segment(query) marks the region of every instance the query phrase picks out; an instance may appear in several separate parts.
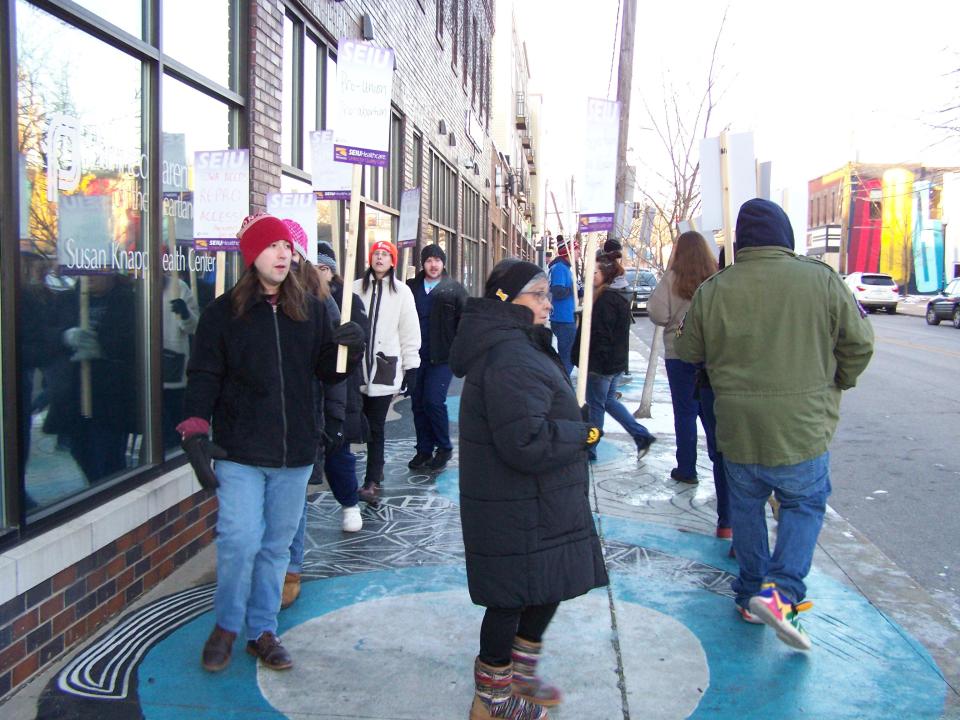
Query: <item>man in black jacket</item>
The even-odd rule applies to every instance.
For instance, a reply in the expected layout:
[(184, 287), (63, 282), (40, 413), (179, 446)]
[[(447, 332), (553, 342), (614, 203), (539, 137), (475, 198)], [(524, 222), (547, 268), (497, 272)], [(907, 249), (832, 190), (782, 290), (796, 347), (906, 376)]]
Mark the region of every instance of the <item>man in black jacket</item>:
[[(366, 337), (357, 323), (349, 322), (334, 328), (324, 304), (305, 292), (291, 269), (293, 240), (289, 229), (279, 218), (262, 214), (246, 218), (238, 234), (245, 270), (236, 286), (206, 307), (200, 319), (187, 372), (186, 419), (177, 426), (187, 455), (203, 487), (217, 489), (217, 587), (214, 599), (215, 626), (203, 648), (202, 666), (213, 673), (229, 665), (235, 635), (245, 632), (247, 653), (258, 657), (262, 666), (272, 670), (287, 670), (294, 663), (276, 635), (284, 576), (290, 557), (289, 548), (302, 514), (305, 490), (314, 463), (319, 436), (315, 417), (313, 380), (338, 381), (347, 377), (336, 372), (337, 345), (348, 346), (348, 372), (360, 362)], [(211, 417), (214, 445), (208, 440)], [(210, 466), (211, 457), (216, 458), (215, 473)]]
[(407, 283), (413, 292), (420, 323), (421, 334), (420, 361), (415, 386), (406, 390), (412, 397), (412, 406), (417, 437), (416, 454), (408, 464), (411, 470), (426, 467), (437, 472), (444, 468), (452, 455), (452, 445), (449, 435), (449, 423), (446, 398), (452, 376), (448, 363), (449, 353), (468, 294), (462, 285), (449, 277), (445, 271), (446, 256), (443, 249), (435, 243), (424, 247), (421, 252), (421, 271)]

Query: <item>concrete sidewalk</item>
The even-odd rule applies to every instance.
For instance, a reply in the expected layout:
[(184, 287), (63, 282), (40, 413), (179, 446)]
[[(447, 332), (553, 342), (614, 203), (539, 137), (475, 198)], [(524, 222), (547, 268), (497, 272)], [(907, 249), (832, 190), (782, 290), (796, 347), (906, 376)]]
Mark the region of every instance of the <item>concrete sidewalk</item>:
[[(661, 360), (654, 390), (653, 419), (645, 422), (660, 440), (639, 464), (628, 436), (609, 418), (593, 474), (592, 497), (612, 585), (562, 605), (545, 639), (544, 674), (566, 691), (565, 704), (549, 716), (582, 720), (636, 720), (640, 718), (959, 718), (960, 631), (914, 582), (835, 513), (829, 513), (808, 585), (815, 608), (804, 617), (815, 647), (808, 654), (789, 650), (767, 627), (744, 624), (735, 612), (729, 584), (738, 568), (728, 554), (729, 542), (714, 538), (715, 515), (712, 482), (684, 486), (669, 479), (674, 450), (669, 392)], [(231, 667), (214, 676), (200, 668), (199, 651), (213, 623), (211, 608), (214, 552), (210, 547), (177, 572), (98, 638), (0, 707), (5, 718), (279, 718), (411, 720), (465, 718), (473, 692), (472, 669), (483, 610), (471, 605), (466, 589), (459, 521), (457, 456), (439, 476), (410, 472), (405, 465), (415, 450), (408, 401), (400, 401), (389, 425), (384, 500), (377, 509), (364, 507), (364, 530), (351, 536), (340, 532), (340, 508), (324, 489), (311, 493), (304, 590), (298, 602), (280, 615), (280, 631), (297, 664), (284, 674), (259, 669), (238, 643)], [(621, 390), (631, 410), (639, 403), (652, 326), (642, 317), (635, 327), (631, 356), (632, 378)], [(703, 479), (712, 477), (703, 449), (699, 471)], [(451, 390), (450, 415), (456, 420), (459, 398)]]

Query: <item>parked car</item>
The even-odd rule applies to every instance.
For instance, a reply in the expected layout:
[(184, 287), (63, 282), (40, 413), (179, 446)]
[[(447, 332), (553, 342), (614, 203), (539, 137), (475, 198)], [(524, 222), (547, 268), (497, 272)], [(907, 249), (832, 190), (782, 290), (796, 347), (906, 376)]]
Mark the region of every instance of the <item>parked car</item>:
[(881, 308), (892, 314), (896, 313), (899, 299), (899, 288), (891, 276), (885, 274), (875, 273), (854, 272), (845, 277), (844, 281), (851, 290), (858, 301), (866, 310), (871, 311)]
[(625, 270), (625, 277), (629, 286), (633, 292), (632, 309), (633, 314), (647, 313), (647, 305), (649, 298), (657, 284), (657, 278), (653, 272), (645, 269), (629, 268)]
[(953, 279), (940, 294), (928, 302), (925, 315), (927, 324), (932, 325), (937, 325), (943, 320), (950, 320), (955, 328), (960, 329), (960, 277)]

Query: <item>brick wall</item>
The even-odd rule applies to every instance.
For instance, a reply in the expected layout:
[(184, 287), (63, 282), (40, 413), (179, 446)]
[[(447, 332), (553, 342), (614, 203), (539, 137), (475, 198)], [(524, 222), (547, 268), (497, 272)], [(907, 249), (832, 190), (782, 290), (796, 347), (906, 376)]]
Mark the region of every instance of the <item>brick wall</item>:
[[(436, 0), (382, 0), (376, 3), (354, 0), (331, 2), (327, 0), (304, 0), (303, 4), (329, 39), (334, 42), (341, 37), (360, 38), (363, 13), (370, 14), (375, 44), (393, 48), (396, 54), (397, 71), (394, 76), (392, 101), (404, 116), (404, 189), (414, 186), (413, 134), (417, 129), (423, 134), (422, 229), (427, 226), (428, 201), (430, 189), (429, 152), (431, 146), (461, 173), (457, 183), (458, 208), (462, 208), (462, 190), (459, 179), (464, 179), (494, 206), (492, 196), (493, 178), (488, 175), (493, 155), (491, 142), (487, 136), (475, 154), (466, 131), (466, 110), (471, 108), (471, 85), (463, 85), (462, 32), (464, 0), (445, 0), (445, 23), (442, 38), (438, 41), (436, 31)], [(490, 0), (468, 0), (471, 23), (471, 45), (473, 18), (478, 22), (478, 35), (487, 54), (492, 50), (493, 15)], [(458, 56), (454, 63), (452, 34), (452, 2), (458, 3)], [(441, 118), (456, 138), (456, 146), (450, 147), (447, 135), (440, 135), (438, 128)], [(480, 175), (464, 170), (463, 163), (472, 157), (479, 165)], [(485, 109), (482, 125), (487, 125)], [(490, 188), (484, 181), (490, 178)]]
[(248, 114), (248, 144), (251, 156), (251, 211), (266, 209), (266, 193), (280, 191), (281, 135), (282, 50), (283, 14), (277, 3), (263, 0), (250, 3), (250, 35), (249, 48), (250, 56)]
[(81, 560), (0, 606), (0, 699), (8, 694), (60, 656), (94, 633), (133, 601), (149, 590), (211, 542), (216, 522), (216, 497), (212, 493), (200, 492), (184, 500)]

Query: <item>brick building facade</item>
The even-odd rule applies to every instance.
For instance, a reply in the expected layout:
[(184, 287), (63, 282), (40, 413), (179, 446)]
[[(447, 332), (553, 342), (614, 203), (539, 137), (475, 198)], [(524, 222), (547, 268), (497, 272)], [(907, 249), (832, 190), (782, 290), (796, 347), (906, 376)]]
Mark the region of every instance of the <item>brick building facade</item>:
[[(201, 309), (220, 288), (233, 286), (241, 270), (235, 256), (208, 253), (192, 246), (192, 185), (170, 185), (178, 167), (192, 184), (192, 152), (247, 147), (250, 152), (250, 209), (264, 209), (268, 193), (311, 190), (309, 131), (327, 128), (335, 115), (337, 39), (362, 39), (395, 50), (390, 167), (365, 171), (358, 257), (365, 258), (365, 245), (381, 237), (396, 239), (401, 191), (421, 187), (419, 246), (434, 241), (446, 247), (450, 272), (477, 294), (493, 262), (507, 255), (528, 254), (529, 219), (497, 169), (512, 166), (490, 140), (494, 15), (493, 0), (249, 0), (214, 4), (132, 3), (101, 4), (98, 11), (60, 0), (0, 0), (0, 92), (5, 110), (0, 118), (2, 206), (2, 426), (3, 491), (0, 495), (0, 699), (72, 649), (213, 540), (217, 500), (199, 488), (168, 428), (177, 421), (177, 396), (162, 373), (166, 284), (180, 281)], [(79, 368), (62, 332), (76, 322), (76, 303), (88, 290), (94, 307), (125, 297), (123, 338), (113, 376), (93, 379), (94, 395), (119, 388), (130, 415), (125, 426), (89, 410), (62, 421), (54, 387), (80, 393), (68, 380)], [(72, 273), (65, 256), (68, 195), (108, 207), (112, 243), (144, 261), (138, 269)], [(318, 200), (318, 237), (330, 241), (342, 258), (347, 210), (344, 201)], [(167, 241), (191, 270), (168, 278), (160, 263)], [(416, 248), (405, 251), (400, 267), (405, 276), (414, 269)], [(107, 456), (108, 445), (115, 464), (90, 464)]]

